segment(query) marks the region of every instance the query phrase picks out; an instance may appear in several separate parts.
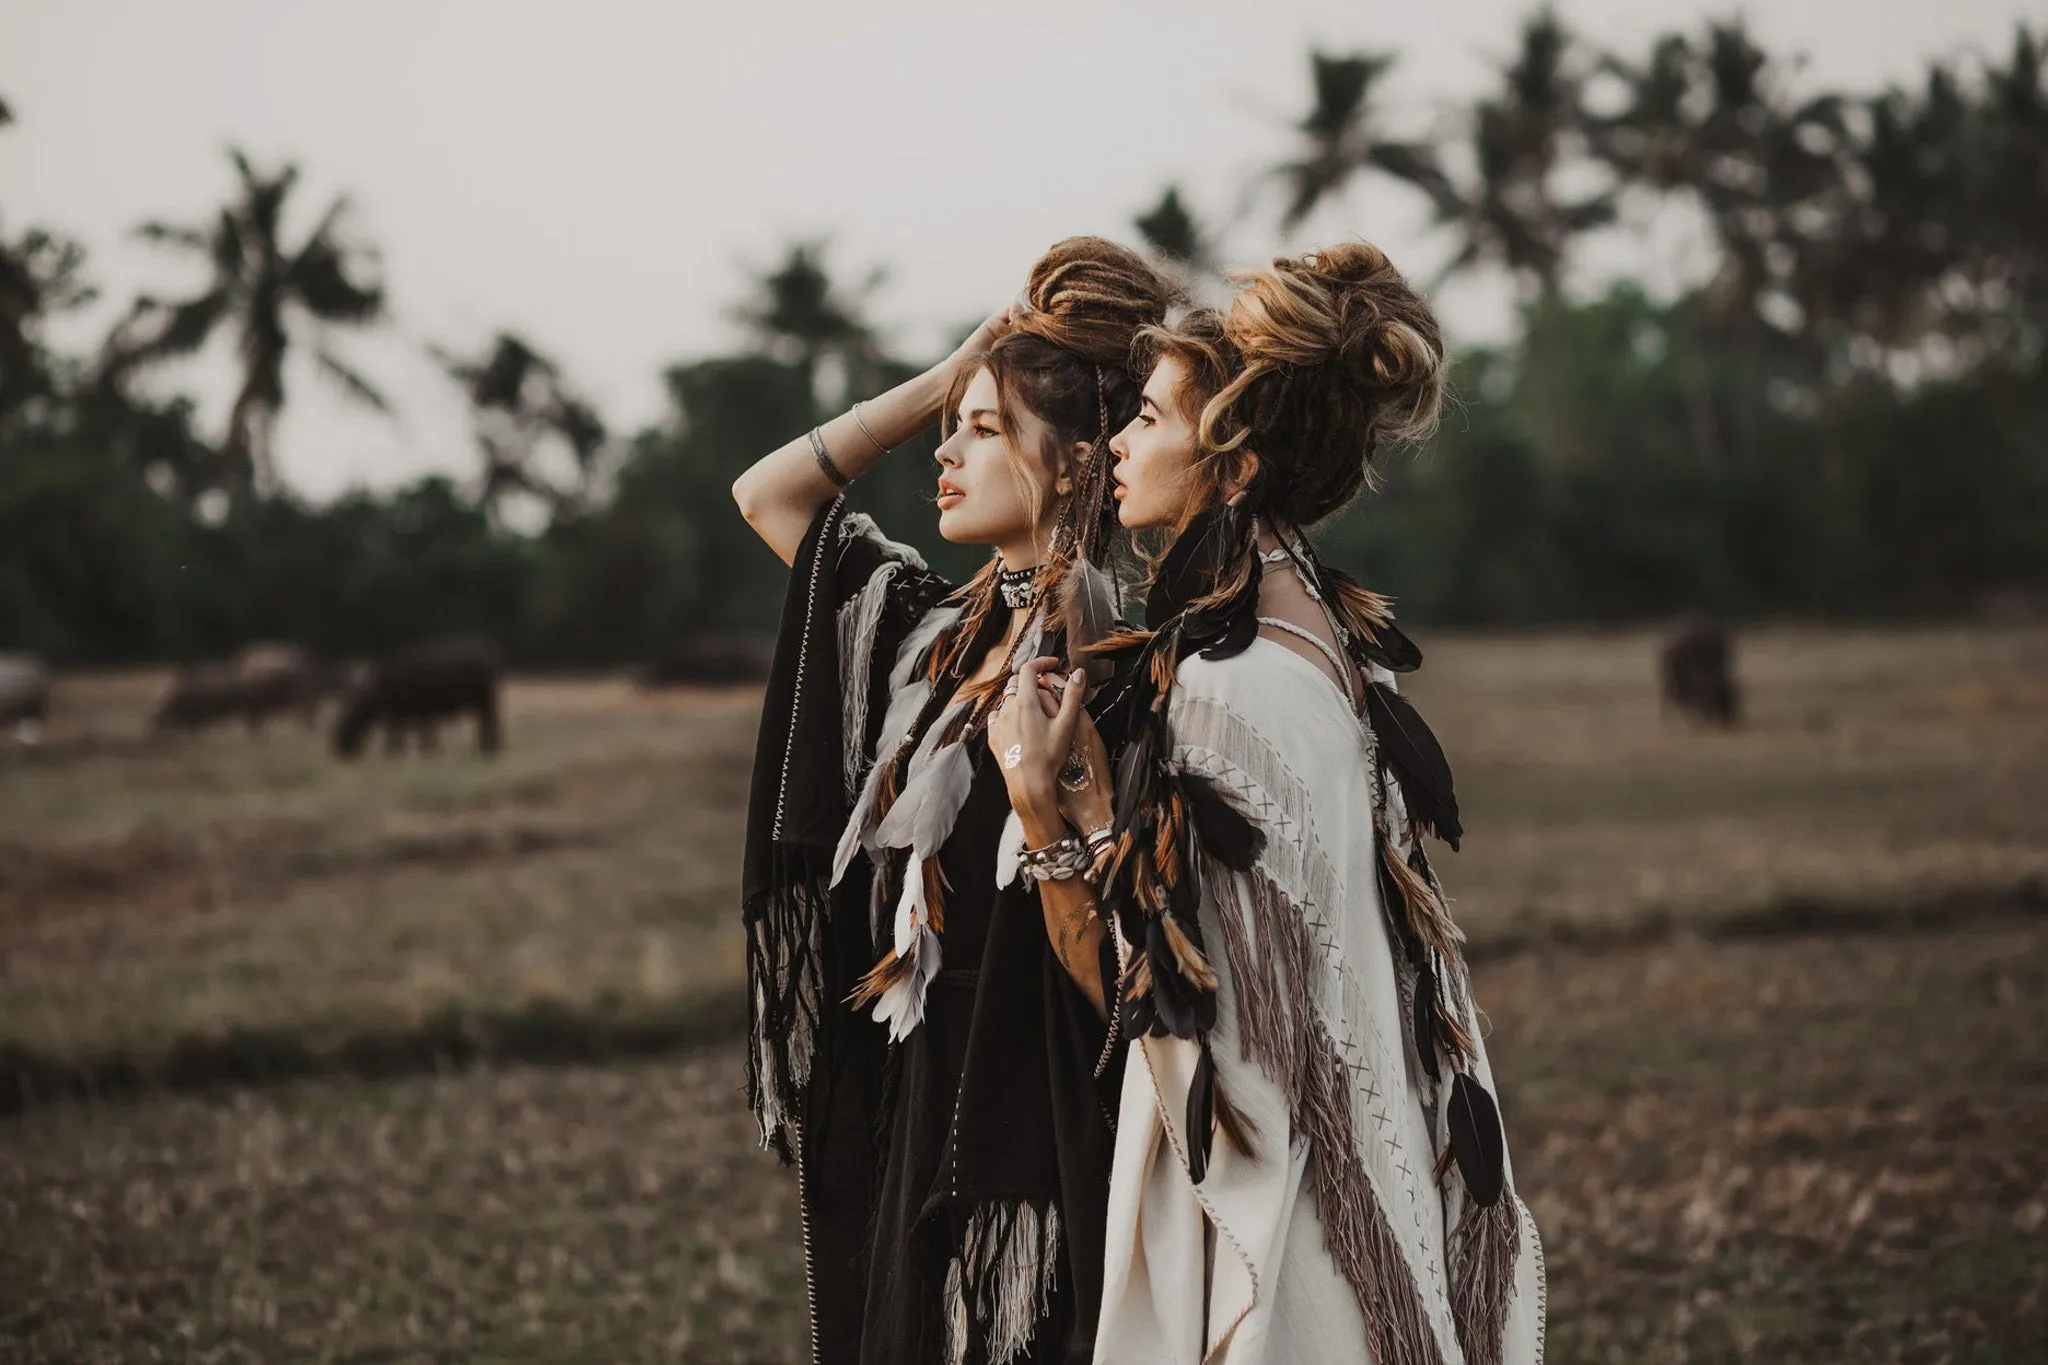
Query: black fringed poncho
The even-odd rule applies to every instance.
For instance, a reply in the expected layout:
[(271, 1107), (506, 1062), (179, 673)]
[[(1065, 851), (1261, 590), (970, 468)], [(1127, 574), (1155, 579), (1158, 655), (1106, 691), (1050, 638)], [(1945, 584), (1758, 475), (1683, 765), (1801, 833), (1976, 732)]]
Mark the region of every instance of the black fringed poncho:
[[(1035, 889), (1023, 882), (996, 888), (996, 847), (1010, 809), (1001, 779), (977, 735), (973, 786), (939, 858), (948, 883), (942, 972), (928, 990), (923, 1024), (893, 1047), (883, 1026), (844, 1002), (887, 945), (885, 916), (901, 878), (901, 856), (857, 857), (835, 888), (831, 864), (862, 781), (901, 714), (938, 634), (959, 615), (948, 584), (838, 500), (821, 510), (796, 555), (764, 706), (749, 812), (744, 891), (750, 997), (749, 1093), (767, 1143), (799, 1164), (815, 1361), (895, 1365), (943, 1361), (1087, 1361), (1101, 1294), (1104, 1213), (1123, 1050), (1103, 1055), (1107, 1029), (1052, 953)], [(959, 684), (941, 678), (907, 725), (913, 742)], [(1104, 948), (1104, 999), (1116, 997), (1115, 960)], [(992, 644), (1008, 623), (1000, 606), (984, 629)]]

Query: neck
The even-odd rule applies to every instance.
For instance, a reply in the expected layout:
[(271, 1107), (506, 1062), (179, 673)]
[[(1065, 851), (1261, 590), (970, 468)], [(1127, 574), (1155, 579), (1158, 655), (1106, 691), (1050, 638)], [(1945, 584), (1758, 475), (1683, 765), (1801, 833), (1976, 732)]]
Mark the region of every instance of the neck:
[(994, 546), (1002, 570), (1014, 572), (1038, 567), (1041, 561), (1041, 555), (1035, 541), (1027, 540), (1020, 543)]
[(1287, 528), (1276, 527), (1268, 518), (1261, 517), (1256, 524), (1256, 547), (1261, 552), (1288, 547), (1291, 536), (1283, 538), (1282, 532)]

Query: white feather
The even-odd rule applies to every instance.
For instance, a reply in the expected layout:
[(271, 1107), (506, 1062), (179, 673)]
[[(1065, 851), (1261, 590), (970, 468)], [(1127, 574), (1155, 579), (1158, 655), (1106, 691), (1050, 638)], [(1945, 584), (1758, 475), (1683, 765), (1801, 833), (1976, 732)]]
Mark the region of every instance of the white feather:
[(923, 778), (921, 795), (910, 832), (911, 846), (934, 857), (944, 845), (971, 793), (974, 781), (973, 750), (967, 743), (953, 743), (937, 751), (930, 760)]
[(1019, 871), (1021, 855), (1024, 847), (1024, 834), (1019, 816), (1013, 809), (1007, 817), (1000, 837), (995, 857), (995, 882), (998, 889), (1006, 889), (1015, 881)]
[(891, 1042), (901, 1042), (921, 1024), (928, 985), (938, 972), (941, 959), (940, 940), (928, 927), (922, 929), (915, 945), (913, 967), (905, 977), (884, 991), (873, 1006), (872, 1019), (889, 1027)]
[[(872, 833), (872, 842), (876, 847), (901, 848), (913, 846), (912, 834), (919, 826), (921, 810), (931, 791), (931, 770), (940, 735), (948, 729), (968, 704), (963, 701), (948, 706), (926, 731), (904, 765), (903, 780), (897, 800)], [(920, 844), (927, 852), (936, 850)]]
[(907, 860), (903, 885), (898, 901), (893, 928), (893, 949), (900, 958), (913, 948), (915, 931), (925, 922), (928, 911), (925, 901), (925, 880), (922, 874), (923, 856), (913, 851)]
[(890, 698), (876, 746), (877, 761), (871, 763), (836, 849), (830, 884), (835, 887), (842, 880), (856, 853), (864, 848), (873, 853), (879, 846), (872, 837), (873, 809), (878, 797), (882, 766), (879, 757), (893, 754), (903, 741), (932, 692), (929, 680), (913, 677), (919, 658), (948, 625), (958, 618), (962, 609), (956, 606), (933, 609), (914, 627), (898, 650), (889, 678)]

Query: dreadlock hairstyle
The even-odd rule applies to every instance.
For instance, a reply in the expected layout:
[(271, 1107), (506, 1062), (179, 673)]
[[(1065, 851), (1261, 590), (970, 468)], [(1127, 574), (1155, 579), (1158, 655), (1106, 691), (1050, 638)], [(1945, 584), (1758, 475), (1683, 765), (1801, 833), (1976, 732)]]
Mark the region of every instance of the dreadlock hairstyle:
[[(1248, 871), (1262, 850), (1261, 834), (1199, 774), (1176, 769), (1167, 717), (1178, 662), (1192, 652), (1219, 659), (1243, 651), (1256, 635), (1261, 564), (1255, 537), (1260, 519), (1281, 533), (1306, 582), (1316, 586), (1336, 616), (1345, 648), (1358, 664), (1405, 673), (1420, 664), (1420, 653), (1393, 624), (1389, 601), (1324, 565), (1297, 530), (1319, 523), (1372, 485), (1385, 447), (1428, 434), (1443, 400), (1445, 353), (1430, 307), (1376, 247), (1359, 241), (1289, 258), (1236, 277), (1243, 288), (1226, 314), (1207, 309), (1142, 334), (1139, 355), (1147, 368), (1171, 357), (1184, 375), (1177, 399), (1197, 434), (1188, 503), (1155, 570), (1143, 630), (1124, 631), (1097, 646), (1103, 653), (1136, 654), (1135, 733), (1119, 768), (1116, 838), (1104, 881), (1105, 897), (1135, 955), (1122, 998), (1126, 1027), (1205, 1040), (1188, 1106), (1196, 1177), (1202, 1176), (1212, 1126), (1243, 1147), (1242, 1127), (1215, 1086), (1205, 1036), (1214, 1019), (1214, 972), (1205, 959), (1197, 914), (1201, 856), (1231, 870)], [(1418, 970), (1419, 1049), (1435, 1074), (1434, 1041), (1459, 1067), (1475, 1052), (1463, 1019), (1462, 939), (1417, 839), (1408, 858), (1395, 854), (1396, 834), (1376, 815), (1386, 903), (1403, 908), (1396, 922), (1404, 952)], [(1380, 784), (1398, 780), (1410, 821), (1456, 845), (1461, 834), (1448, 764), (1415, 710), (1388, 686), (1371, 684), (1365, 704), (1380, 747)]]
[[(1162, 322), (1179, 291), (1139, 254), (1100, 237), (1079, 236), (1059, 241), (1033, 264), (1017, 321), (974, 365), (962, 368), (941, 412), (949, 435), (960, 392), (980, 369), (993, 375), (1003, 412), (1030, 411), (1044, 424), (1043, 448), (1009, 452), (1020, 476), (1035, 489), (1067, 476), (1072, 488), (1055, 509), (1036, 581), (1045, 619), (1019, 636), (1016, 651), (992, 679), (951, 694), (956, 704), (936, 742), (953, 745), (978, 732), (1025, 648), (1045, 647), (1075, 659), (1115, 628), (1118, 600), (1111, 559), (1119, 540), (1109, 439), (1138, 412), (1142, 377), (1133, 373), (1133, 347), (1139, 332)], [(998, 609), (998, 563), (993, 557), (952, 599), (960, 608), (959, 619), (936, 638), (922, 666), (934, 708), (949, 694), (936, 684), (969, 671), (1001, 637), (1009, 617)], [(902, 795), (910, 744), (881, 757), (873, 816), (879, 824)], [(856, 1005), (875, 1000), (911, 970), (905, 958), (892, 950), (863, 979), (852, 997)], [(934, 859), (919, 859), (911, 875), (924, 876), (923, 899), (931, 928), (942, 923), (944, 887)], [(1027, 462), (1036, 463), (1044, 475), (1032, 479)], [(1040, 505), (1033, 522), (1044, 525), (1046, 508)], [(1098, 677), (1107, 669), (1091, 660), (1089, 667)], [(934, 719), (921, 715), (913, 735)]]

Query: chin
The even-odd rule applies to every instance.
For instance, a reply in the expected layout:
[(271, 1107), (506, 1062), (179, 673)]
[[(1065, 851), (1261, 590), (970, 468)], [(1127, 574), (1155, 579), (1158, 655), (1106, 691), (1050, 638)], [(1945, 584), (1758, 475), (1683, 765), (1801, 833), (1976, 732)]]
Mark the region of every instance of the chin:
[(957, 516), (954, 508), (939, 512), (937, 527), (940, 537), (949, 543), (971, 545), (987, 543), (984, 537), (978, 534), (971, 521), (965, 521)]

